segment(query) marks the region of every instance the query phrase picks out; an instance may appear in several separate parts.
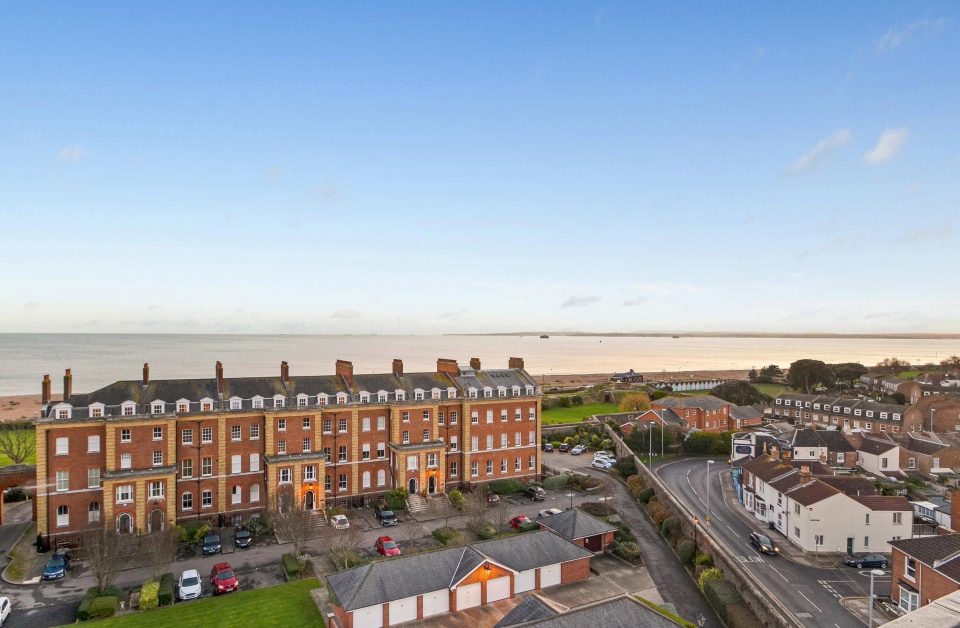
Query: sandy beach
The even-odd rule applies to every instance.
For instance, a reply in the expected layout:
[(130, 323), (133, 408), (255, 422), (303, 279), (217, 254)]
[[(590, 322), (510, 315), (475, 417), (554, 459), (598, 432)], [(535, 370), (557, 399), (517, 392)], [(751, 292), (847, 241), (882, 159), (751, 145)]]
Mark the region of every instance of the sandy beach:
[[(0, 422), (38, 418), (41, 405), (41, 395), (26, 395), (0, 396)], [(595, 373), (593, 374), (532, 374), (542, 385), (548, 388), (554, 387), (567, 388), (609, 382), (611, 373)], [(715, 378), (726, 379), (745, 379), (748, 371), (734, 370), (725, 371), (707, 371), (665, 372), (661, 371), (642, 373), (649, 382), (664, 379), (673, 380), (677, 379), (685, 380)]]

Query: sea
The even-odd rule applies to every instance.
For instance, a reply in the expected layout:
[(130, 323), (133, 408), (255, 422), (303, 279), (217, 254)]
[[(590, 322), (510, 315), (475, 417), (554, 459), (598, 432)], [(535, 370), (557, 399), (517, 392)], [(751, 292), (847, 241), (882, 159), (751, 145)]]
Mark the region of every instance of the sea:
[(196, 335), (102, 334), (0, 334), (0, 395), (39, 394), (43, 374), (51, 374), (55, 394), (60, 392), (64, 368), (72, 368), (74, 392), (87, 392), (121, 379), (141, 379), (143, 363), (150, 363), (151, 379), (213, 377), (215, 362), (222, 361), (226, 377), (278, 375), (281, 360), (289, 362), (291, 375), (332, 374), (337, 358), (352, 361), (356, 373), (388, 373), (394, 358), (402, 359), (406, 372), (434, 370), (437, 357), (452, 358), (465, 365), (473, 356), (480, 359), (484, 368), (506, 368), (509, 356), (523, 357), (527, 371), (534, 375), (604, 373), (624, 371), (661, 372), (665, 378), (682, 371), (748, 369), (774, 363), (786, 368), (794, 359), (811, 358), (831, 362), (856, 361), (870, 366), (892, 355), (919, 364), (933, 362), (960, 353), (960, 339), (710, 337), (682, 336), (678, 338), (649, 336), (611, 337), (554, 335), (546, 339), (532, 336), (428, 335)]

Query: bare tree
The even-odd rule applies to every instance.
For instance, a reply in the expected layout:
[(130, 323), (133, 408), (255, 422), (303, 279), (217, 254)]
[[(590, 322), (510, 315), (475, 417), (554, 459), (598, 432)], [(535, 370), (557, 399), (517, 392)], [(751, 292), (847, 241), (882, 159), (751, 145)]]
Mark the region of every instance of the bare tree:
[(181, 537), (180, 530), (175, 527), (168, 527), (163, 530), (152, 532), (142, 537), (142, 551), (146, 552), (149, 560), (149, 566), (152, 579), (159, 581), (162, 576), (168, 571), (170, 563), (175, 559)]
[(122, 566), (122, 562), (119, 550), (119, 536), (111, 527), (95, 525), (88, 528), (81, 533), (81, 545), (86, 555), (87, 563), (96, 580), (98, 589), (101, 592), (111, 585)]
[(478, 486), (466, 497), (465, 510), (468, 529), (475, 534), (479, 535), (487, 523), (488, 509), (485, 486)]
[(338, 569), (346, 569), (352, 566), (357, 557), (356, 550), (362, 538), (362, 530), (355, 526), (351, 526), (350, 528), (334, 531), (330, 541), (329, 557), (334, 567)]
[(281, 494), (277, 496), (274, 511), (272, 515), (274, 529), (278, 535), (289, 541), (292, 545), (292, 555), (302, 564), (301, 558), (303, 547), (314, 527), (314, 511), (306, 510), (300, 500), (292, 499), (290, 494)]
[(14, 465), (22, 464), (34, 454), (36, 450), (35, 434), (34, 427), (28, 423), (19, 422), (0, 428), (0, 453), (9, 458)]
[(509, 511), (505, 505), (499, 502), (493, 509), (494, 510), (493, 515), (494, 521), (498, 534), (502, 533), (506, 529), (509, 518)]

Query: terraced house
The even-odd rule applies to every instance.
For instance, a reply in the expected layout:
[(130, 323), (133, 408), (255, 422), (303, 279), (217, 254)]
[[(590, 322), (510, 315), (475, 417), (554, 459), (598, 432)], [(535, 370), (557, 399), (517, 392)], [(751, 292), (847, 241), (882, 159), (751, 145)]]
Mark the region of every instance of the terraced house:
[(919, 422), (904, 415), (908, 406), (880, 403), (852, 398), (842, 398), (831, 396), (794, 393), (782, 393), (775, 398), (772, 405), (772, 413), (775, 418), (788, 420), (795, 424), (816, 424), (820, 427), (832, 426), (878, 433), (894, 433), (921, 430)]
[(73, 394), (71, 370), (65, 373), (63, 399), (52, 400), (50, 375), (44, 376), (42, 417), (37, 423), (37, 508), (39, 533), (53, 536), (77, 532), (92, 524), (110, 523), (123, 533), (161, 528), (171, 523), (196, 518), (231, 522), (296, 503), (306, 509), (322, 511), (326, 505), (361, 505), (397, 487), (430, 496), (452, 488), (506, 477), (535, 479), (539, 473), (541, 391), (519, 358), (510, 358), (508, 368), (483, 370), (477, 358), (460, 367), (455, 360), (437, 359), (436, 372), (404, 373), (402, 360), (394, 360), (389, 373), (355, 375), (351, 362), (337, 361), (334, 375), (292, 377), (284, 361), (278, 377), (225, 378), (222, 364), (217, 361), (214, 378), (151, 381), (147, 363), (141, 380), (119, 381), (87, 394)]

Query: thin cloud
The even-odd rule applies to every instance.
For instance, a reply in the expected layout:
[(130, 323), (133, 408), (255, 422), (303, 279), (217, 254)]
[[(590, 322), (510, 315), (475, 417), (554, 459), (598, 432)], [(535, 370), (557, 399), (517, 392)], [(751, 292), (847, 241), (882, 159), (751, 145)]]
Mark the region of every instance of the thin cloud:
[(362, 315), (359, 311), (350, 309), (346, 309), (342, 310), (338, 310), (332, 313), (330, 317), (333, 319), (350, 320), (362, 318)]
[(451, 311), (447, 311), (440, 314), (440, 318), (444, 320), (452, 320), (457, 319), (468, 311), (462, 309), (461, 310)]
[(57, 161), (64, 163), (75, 163), (80, 161), (85, 158), (86, 152), (81, 146), (69, 146), (60, 149), (57, 154)]
[(891, 29), (877, 40), (876, 45), (877, 50), (881, 53), (887, 52), (903, 45), (917, 37), (932, 36), (940, 33), (945, 28), (947, 21), (944, 17), (935, 19), (922, 19), (909, 24)]
[(868, 163), (877, 164), (885, 162), (893, 158), (907, 142), (909, 138), (909, 131), (905, 128), (897, 129), (885, 129), (881, 134), (875, 147), (864, 154), (864, 158)]
[(623, 301), (623, 306), (628, 307), (634, 307), (642, 305), (647, 301), (647, 297), (635, 297), (637, 298), (627, 299)]
[(564, 301), (561, 307), (565, 308), (576, 307), (581, 307), (590, 305), (599, 301), (601, 299), (596, 296), (572, 296), (565, 301)]
[(814, 147), (794, 161), (786, 170), (786, 174), (795, 174), (807, 171), (813, 168), (820, 162), (836, 152), (850, 141), (852, 135), (850, 131), (846, 129), (840, 129), (818, 142)]
[(927, 241), (939, 241), (948, 240), (952, 238), (954, 234), (953, 227), (949, 224), (936, 224), (925, 227), (909, 231), (891, 240), (891, 243), (895, 245), (909, 245)]

